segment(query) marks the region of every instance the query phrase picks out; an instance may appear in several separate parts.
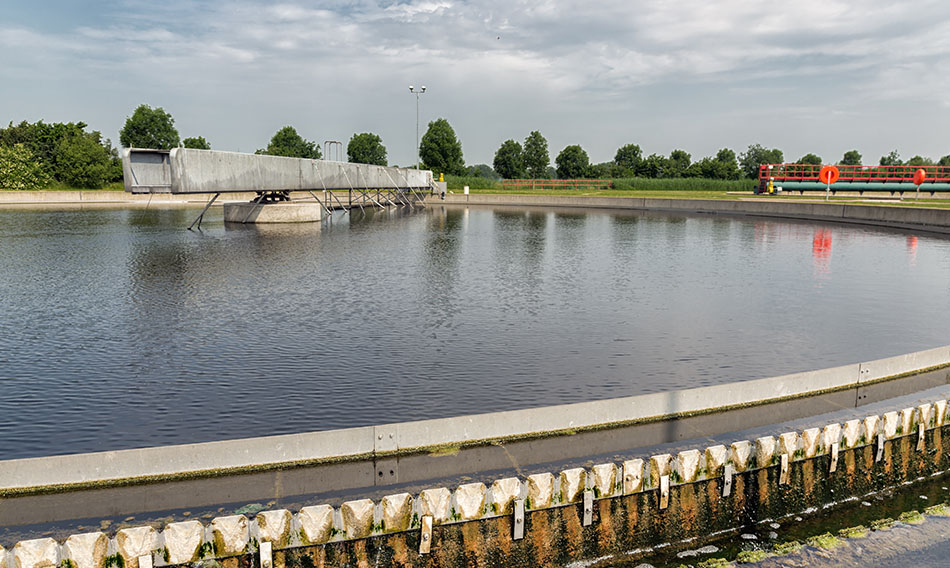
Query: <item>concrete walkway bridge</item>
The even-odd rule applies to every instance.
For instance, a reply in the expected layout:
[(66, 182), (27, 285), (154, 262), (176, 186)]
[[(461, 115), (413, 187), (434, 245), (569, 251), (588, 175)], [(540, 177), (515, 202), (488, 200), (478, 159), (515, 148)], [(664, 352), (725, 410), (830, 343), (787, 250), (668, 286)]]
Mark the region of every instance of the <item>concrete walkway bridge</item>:
[[(348, 211), (354, 207), (424, 206), (425, 194), (439, 189), (431, 171), (333, 161), (181, 148), (163, 150), (131, 148), (121, 151), (125, 192), (136, 193), (206, 194), (214, 195), (189, 228), (199, 225), (205, 213), (222, 193), (256, 192), (257, 197), (249, 203), (225, 203), (225, 221), (243, 223), (315, 222), (331, 215), (334, 210)], [(291, 192), (307, 192), (303, 199), (291, 199)]]

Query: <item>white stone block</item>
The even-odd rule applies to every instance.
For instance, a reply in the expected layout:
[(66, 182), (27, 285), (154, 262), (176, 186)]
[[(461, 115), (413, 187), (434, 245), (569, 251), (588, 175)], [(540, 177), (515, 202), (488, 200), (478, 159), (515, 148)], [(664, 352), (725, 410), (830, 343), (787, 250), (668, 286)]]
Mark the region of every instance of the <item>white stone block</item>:
[(900, 411), (900, 429), (898, 433), (900, 435), (905, 436), (913, 433), (914, 420), (916, 413), (916, 408), (905, 408)]
[(249, 543), (249, 520), (243, 515), (233, 515), (235, 516), (216, 517), (211, 523), (212, 538), (217, 556), (222, 557), (242, 554)]
[(801, 435), (802, 450), (805, 458), (811, 458), (818, 455), (821, 435), (821, 431), (817, 428), (811, 428), (803, 431)]
[(749, 466), (750, 459), (752, 455), (753, 447), (750, 441), (745, 440), (732, 443), (729, 448), (729, 460), (736, 472), (743, 472), (747, 470)]
[(398, 494), (385, 496), (381, 501), (381, 506), (383, 529), (386, 532), (394, 532), (406, 530), (410, 527), (412, 516), (412, 496), (407, 493), (402, 493)]
[(448, 521), (451, 511), (451, 492), (446, 488), (429, 489), (421, 491), (419, 504), (420, 508), (420, 516), (433, 516), (433, 523), (437, 525)]
[(857, 446), (860, 437), (862, 426), (862, 421), (855, 419), (844, 422), (842, 433), (843, 440), (842, 445), (843, 448), (853, 448)]
[(701, 459), (703, 454), (698, 450), (689, 450), (678, 453), (674, 462), (674, 470), (677, 483), (690, 483), (696, 481), (701, 465)]
[(152, 527), (147, 526), (143, 527), (137, 527), (119, 530), (116, 535), (115, 540), (117, 552), (121, 555), (125, 563), (125, 568), (139, 568), (139, 557), (144, 556), (152, 557), (154, 551), (157, 547), (157, 542), (158, 532)]
[(767, 436), (756, 439), (755, 444), (755, 451), (756, 467), (761, 468), (770, 466), (772, 463), (776, 448), (776, 441), (774, 437), (770, 436)]
[(841, 444), (841, 425), (837, 423), (825, 426), (822, 432), (822, 439), (820, 452), (824, 454), (830, 453), (832, 444)]
[(799, 436), (797, 432), (788, 432), (779, 435), (778, 440), (778, 455), (787, 454), (791, 460), (795, 455), (799, 448)]
[(512, 513), (514, 508), (514, 501), (520, 497), (522, 489), (521, 479), (517, 478), (506, 478), (492, 482), (491, 489), (491, 500), (493, 513), (497, 515), (506, 515)]
[(527, 479), (527, 501), (526, 505), (528, 509), (540, 509), (550, 507), (553, 500), (555, 481), (555, 476), (551, 473), (543, 473), (537, 474), (529, 475)]
[(343, 521), (343, 527), (347, 538), (352, 539), (363, 538), (370, 535), (374, 519), (375, 506), (372, 500), (366, 499), (344, 502), (340, 509)]
[(297, 517), (301, 532), (301, 544), (306, 545), (323, 544), (329, 541), (332, 535), (333, 523), (333, 509), (330, 505), (307, 506), (300, 510)]
[(723, 475), (723, 468), (728, 459), (728, 449), (723, 445), (716, 445), (705, 449), (705, 477), (711, 479)]
[(917, 407), (917, 424), (923, 423), (926, 429), (932, 427), (933, 405), (929, 403), (922, 404)]
[(575, 468), (567, 470), (561, 472), (559, 477), (560, 487), (560, 495), (562, 503), (571, 503), (579, 501), (586, 487), (586, 471), (582, 468)]
[(280, 510), (262, 511), (256, 515), (256, 536), (260, 542), (271, 542), (278, 548), (285, 547), (290, 543), (292, 516), (290, 510), (282, 509)]
[(896, 437), (901, 423), (899, 414), (895, 411), (891, 411), (883, 414), (882, 429), (886, 439), (890, 439)]
[(610, 463), (608, 464), (599, 464), (592, 467), (593, 488), (595, 492), (595, 497), (607, 497), (616, 494), (617, 478), (617, 469), (615, 464)]
[(661, 454), (659, 455), (655, 455), (650, 458), (650, 488), (659, 488), (661, 477), (670, 475), (672, 471), (672, 463), (673, 457), (669, 454)]
[(942, 399), (934, 402), (934, 410), (935, 426), (939, 427), (944, 425), (946, 420), (947, 410), (947, 401)]
[(464, 520), (472, 520), (481, 518), (483, 516), (487, 490), (485, 484), (481, 483), (471, 483), (459, 486), (455, 493), (455, 506), (457, 514)]
[(21, 541), (16, 543), (13, 548), (14, 568), (57, 568), (59, 561), (59, 547), (56, 541), (51, 538), (36, 539)]
[(199, 551), (204, 537), (204, 525), (196, 520), (182, 522), (170, 523), (163, 528), (164, 546), (168, 554), (168, 564), (175, 565), (199, 561)]
[(63, 556), (73, 562), (76, 568), (103, 568), (108, 549), (109, 539), (103, 532), (94, 532), (68, 536), (63, 546)]
[(872, 444), (876, 443), (876, 438), (881, 426), (881, 418), (877, 415), (864, 417), (861, 437), (864, 444)]

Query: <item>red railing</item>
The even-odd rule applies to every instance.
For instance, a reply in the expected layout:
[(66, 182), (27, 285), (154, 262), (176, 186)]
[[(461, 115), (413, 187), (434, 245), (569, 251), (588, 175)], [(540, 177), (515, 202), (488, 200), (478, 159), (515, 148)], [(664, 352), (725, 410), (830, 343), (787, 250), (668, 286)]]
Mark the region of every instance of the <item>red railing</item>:
[(564, 189), (576, 190), (579, 189), (609, 189), (611, 186), (611, 180), (578, 179), (572, 180), (530, 179), (506, 179), (501, 182), (503, 189), (520, 190), (541, 190)]
[[(837, 183), (846, 182), (854, 182), (911, 183), (915, 173), (918, 169), (924, 169), (927, 175), (925, 183), (943, 183), (950, 182), (950, 166), (876, 166), (854, 165), (837, 165), (840, 174)], [(819, 182), (818, 175), (823, 165), (793, 164), (762, 164), (759, 170), (760, 185), (764, 185), (771, 178), (776, 186), (788, 181)]]

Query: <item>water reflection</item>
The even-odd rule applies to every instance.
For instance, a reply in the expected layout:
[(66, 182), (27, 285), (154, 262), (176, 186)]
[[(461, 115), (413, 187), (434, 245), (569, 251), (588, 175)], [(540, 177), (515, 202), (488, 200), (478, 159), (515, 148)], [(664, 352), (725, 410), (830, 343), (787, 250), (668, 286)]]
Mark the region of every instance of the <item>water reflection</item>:
[[(915, 300), (936, 282), (950, 282), (950, 241), (867, 228), (716, 217), (554, 209), (436, 207), (355, 211), (322, 225), (224, 225), (219, 209), (210, 211), (201, 232), (184, 230), (201, 209), (170, 208), (49, 211), (0, 211), (0, 338), (0, 432), (7, 458), (345, 427), (612, 397), (760, 377), (881, 357), (943, 344), (950, 333), (950, 295), (931, 295), (926, 304)], [(762, 337), (780, 338), (784, 348), (762, 355)], [(887, 311), (867, 299), (889, 295)]]

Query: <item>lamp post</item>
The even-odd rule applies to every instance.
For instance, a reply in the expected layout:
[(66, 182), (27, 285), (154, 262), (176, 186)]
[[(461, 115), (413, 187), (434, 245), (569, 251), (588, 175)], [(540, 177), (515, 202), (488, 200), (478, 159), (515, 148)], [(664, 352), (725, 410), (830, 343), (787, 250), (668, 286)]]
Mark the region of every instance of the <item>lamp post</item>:
[(419, 125), (419, 96), (427, 91), (424, 85), (417, 91), (411, 84), (409, 88), (410, 93), (416, 94), (416, 148), (417, 152), (416, 169), (419, 170), (420, 156), (420, 148)]

